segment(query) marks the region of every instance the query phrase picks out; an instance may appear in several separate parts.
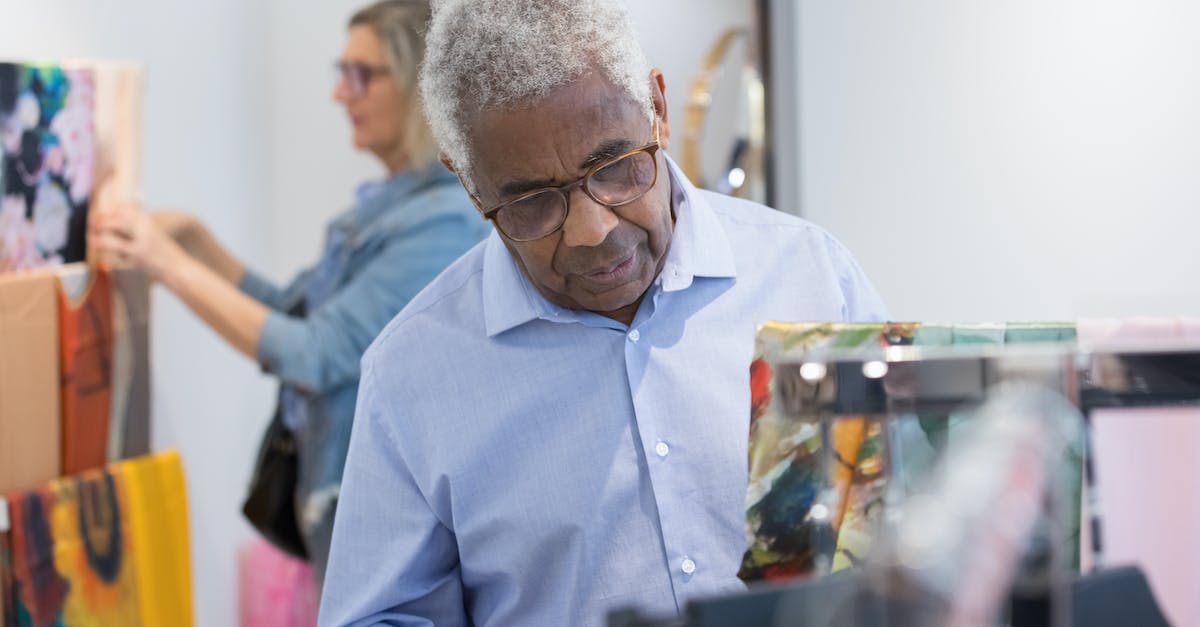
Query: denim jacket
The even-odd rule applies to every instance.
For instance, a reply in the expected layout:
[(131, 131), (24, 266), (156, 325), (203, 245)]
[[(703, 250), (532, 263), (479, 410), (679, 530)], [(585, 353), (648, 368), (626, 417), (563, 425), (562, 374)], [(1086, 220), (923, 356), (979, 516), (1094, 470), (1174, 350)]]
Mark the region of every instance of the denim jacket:
[[(378, 333), (417, 293), (454, 260), (488, 235), (492, 227), (480, 217), (453, 174), (439, 167), (422, 171), (408, 170), (384, 182), (362, 186), (355, 207), (334, 219), (328, 226), (325, 252), (316, 265), (302, 272), (283, 290), (247, 270), (239, 289), (272, 309), (262, 328), (256, 353), (264, 370), (280, 378), (284, 420), (298, 437), (300, 465), (296, 499), (299, 525), (319, 576), (323, 573), (328, 554), (334, 512), (350, 437), (360, 373), (359, 358)], [(302, 301), (306, 306), (305, 317), (288, 316)]]

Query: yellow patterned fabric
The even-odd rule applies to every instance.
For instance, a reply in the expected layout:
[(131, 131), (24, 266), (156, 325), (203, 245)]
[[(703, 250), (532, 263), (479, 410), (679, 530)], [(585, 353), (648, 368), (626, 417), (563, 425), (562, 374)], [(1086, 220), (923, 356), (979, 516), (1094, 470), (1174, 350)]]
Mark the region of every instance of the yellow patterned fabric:
[(12, 559), (0, 561), (0, 568), (9, 570), (0, 582), (7, 583), (8, 620), (25, 627), (188, 627), (192, 624), (186, 495), (179, 455), (173, 451), (116, 463), (74, 476), (57, 479), (36, 489), (7, 495), (11, 518), (7, 539)]
[(186, 490), (181, 464), (177, 451), (170, 452), (138, 458), (117, 464), (127, 483), (132, 519), (134, 558), (139, 576), (142, 625), (146, 627), (192, 626), (191, 578)]

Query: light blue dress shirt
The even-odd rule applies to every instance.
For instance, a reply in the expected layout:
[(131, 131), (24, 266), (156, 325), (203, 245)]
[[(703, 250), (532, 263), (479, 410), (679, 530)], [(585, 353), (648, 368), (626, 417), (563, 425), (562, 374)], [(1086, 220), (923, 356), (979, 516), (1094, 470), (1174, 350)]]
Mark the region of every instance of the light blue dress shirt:
[(883, 302), (845, 248), (817, 226), (757, 204), (696, 189), (670, 164), (677, 221), (666, 262), (629, 327), (591, 312), (564, 309), (546, 301), (525, 277), (495, 233), (450, 267), (393, 320), (367, 352), (321, 611), (320, 625), (503, 625), (544, 626), (602, 625), (611, 609), (633, 606), (671, 616), (682, 610), (688, 599), (744, 589), (736, 575), (745, 546), (744, 522), (750, 371), (756, 325), (767, 320), (885, 320)]
[[(332, 531), (333, 518), (354, 415), (362, 353), (382, 328), (415, 295), (455, 259), (485, 237), (492, 228), (479, 215), (453, 174), (436, 164), (424, 170), (409, 169), (384, 181), (361, 185), (353, 208), (332, 220), (328, 227), (325, 249), (319, 261), (281, 290), (251, 271), (245, 273), (239, 288), (272, 309), (262, 326), (257, 353), (264, 370), (278, 376), (282, 384), (281, 402), (285, 421), (298, 438), (300, 463), (296, 499), (299, 526), (319, 578), (324, 572)], [(287, 314), (303, 301), (307, 304), (307, 315), (298, 318)]]

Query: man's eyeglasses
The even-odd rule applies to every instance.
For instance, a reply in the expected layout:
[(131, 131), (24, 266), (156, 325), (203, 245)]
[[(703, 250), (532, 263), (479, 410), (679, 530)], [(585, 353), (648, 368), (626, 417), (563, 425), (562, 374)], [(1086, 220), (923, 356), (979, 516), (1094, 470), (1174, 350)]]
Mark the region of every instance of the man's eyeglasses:
[(340, 77), (346, 84), (352, 97), (358, 98), (365, 95), (370, 82), (375, 78), (381, 76), (387, 76), (390, 72), (390, 68), (385, 65), (375, 65), (359, 62), (343, 62), (339, 61), (334, 64), (335, 69)]
[(646, 145), (595, 164), (579, 179), (561, 186), (541, 188), (482, 211), (479, 199), (472, 195), (476, 206), (480, 207), (484, 218), (492, 221), (502, 234), (514, 241), (523, 242), (537, 240), (558, 231), (565, 222), (568, 214), (570, 193), (577, 187), (581, 187), (586, 195), (594, 201), (611, 208), (637, 201), (655, 186), (657, 178), (657, 162), (656, 153), (659, 147), (656, 119), (654, 129), (655, 139)]

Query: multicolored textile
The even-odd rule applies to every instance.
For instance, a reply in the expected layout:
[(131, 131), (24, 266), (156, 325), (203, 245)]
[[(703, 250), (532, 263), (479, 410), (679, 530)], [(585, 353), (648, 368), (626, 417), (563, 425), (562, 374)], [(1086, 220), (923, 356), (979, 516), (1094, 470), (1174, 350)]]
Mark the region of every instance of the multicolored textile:
[(108, 471), (101, 470), (75, 477), (57, 480), (47, 486), (15, 496), (11, 501), (13, 520), (13, 555), (18, 623), (34, 627), (61, 625), (138, 625), (137, 587), (131, 557), (128, 499), (124, 483)]
[(75, 300), (60, 285), (59, 296), (60, 362), (62, 377), (62, 461), (63, 475), (71, 475), (102, 466), (108, 460), (109, 420), (112, 407), (113, 308), (111, 283), (108, 271), (98, 267), (92, 271), (91, 282)]
[(94, 78), (90, 69), (70, 69), (51, 64), (24, 64), (0, 63), (0, 237), (0, 272), (10, 270), (84, 260), (86, 213), (93, 185), (94, 134), (93, 130)]
[(11, 512), (12, 614), (20, 627), (130, 627), (187, 626), (191, 624), (190, 579), (186, 524), (186, 498), (178, 455), (172, 451), (112, 465), (54, 481), (37, 489), (8, 496)]
[[(745, 581), (821, 574), (854, 566), (868, 551), (882, 516), (885, 492), (890, 481), (902, 481), (906, 487), (930, 469), (950, 439), (950, 434), (965, 416), (957, 415), (891, 417), (891, 441), (903, 443), (888, 469), (885, 447), (889, 438), (882, 416), (834, 416), (827, 455), (816, 415), (800, 420), (784, 416), (775, 389), (779, 382), (773, 361), (776, 355), (879, 346), (940, 346), (1074, 341), (1074, 326), (1066, 323), (1034, 323), (931, 325), (916, 323), (766, 323), (757, 332), (756, 358), (751, 366), (751, 414), (746, 528), (748, 544), (739, 575)], [(1077, 478), (1081, 462), (1077, 451), (1070, 451), (1066, 462)], [(1075, 523), (1075, 548), (1078, 543), (1078, 511), (1067, 514)]]

